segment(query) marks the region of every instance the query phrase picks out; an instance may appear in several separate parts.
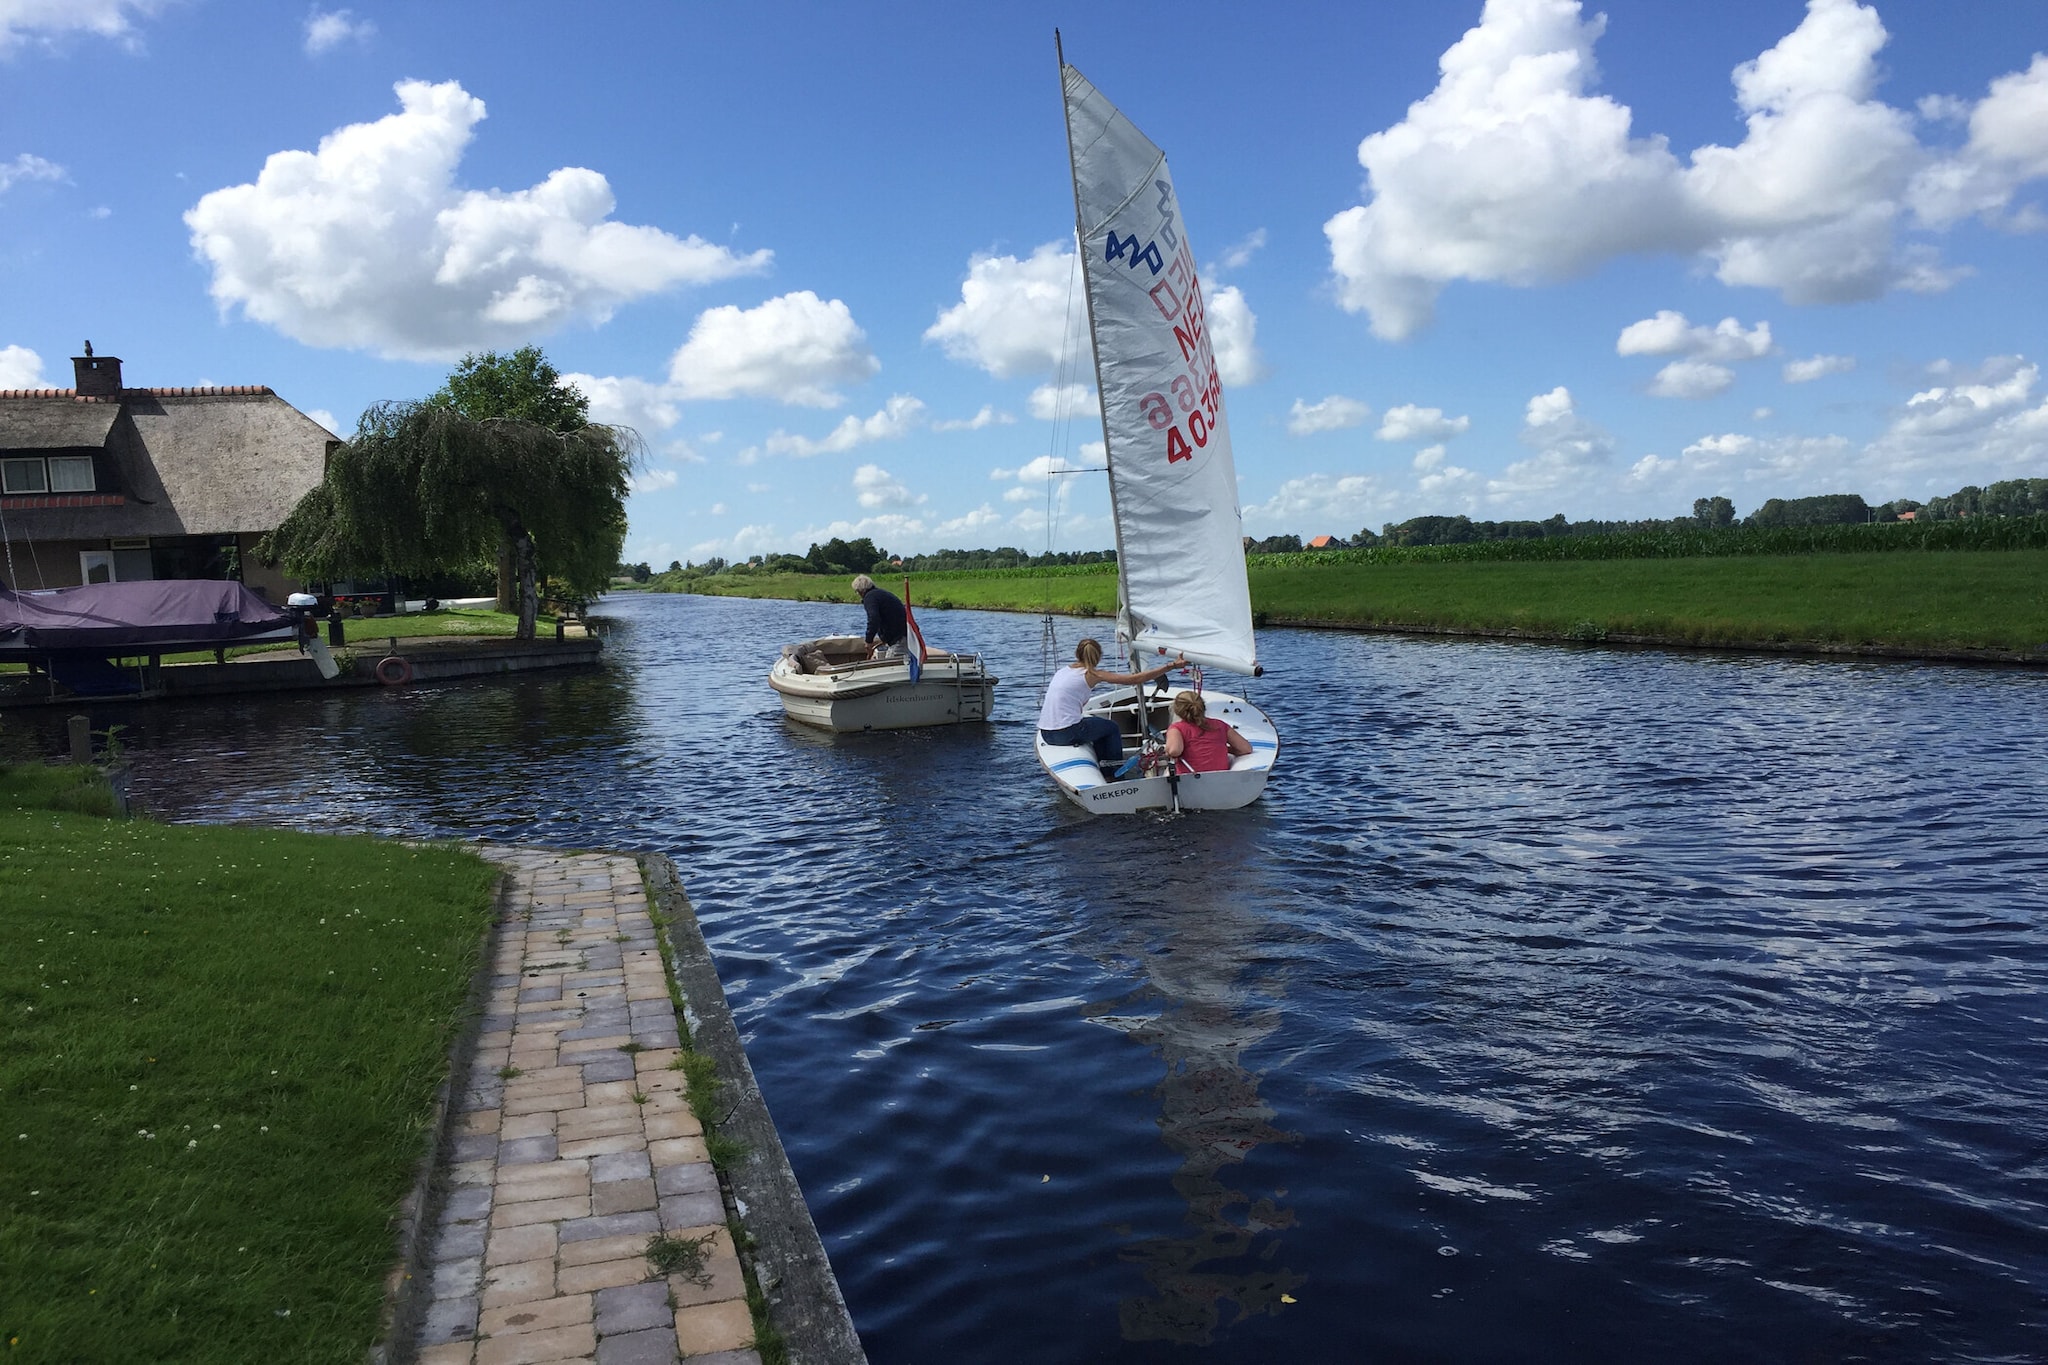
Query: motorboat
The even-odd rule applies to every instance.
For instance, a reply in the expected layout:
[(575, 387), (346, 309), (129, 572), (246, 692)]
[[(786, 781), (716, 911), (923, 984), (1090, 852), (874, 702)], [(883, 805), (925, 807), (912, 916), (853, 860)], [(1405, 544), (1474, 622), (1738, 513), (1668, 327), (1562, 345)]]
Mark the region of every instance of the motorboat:
[(859, 636), (828, 636), (784, 646), (768, 677), (791, 721), (839, 732), (897, 729), (988, 721), (997, 678), (989, 674), (980, 656), (926, 648), (914, 665), (909, 655), (871, 660), (867, 642)]

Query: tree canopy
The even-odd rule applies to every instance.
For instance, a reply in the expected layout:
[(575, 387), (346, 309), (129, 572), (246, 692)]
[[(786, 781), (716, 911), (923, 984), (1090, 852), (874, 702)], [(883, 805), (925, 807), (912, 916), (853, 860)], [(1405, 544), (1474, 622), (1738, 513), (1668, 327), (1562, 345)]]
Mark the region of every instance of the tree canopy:
[(324, 482), (305, 497), (258, 551), (282, 560), (291, 573), (312, 580), (385, 573), (427, 577), (507, 554), (518, 581), (519, 634), (531, 639), (537, 607), (537, 579), (543, 575), (568, 596), (586, 600), (603, 591), (620, 554), (626, 530), (625, 500), (640, 441), (631, 430), (588, 422), (588, 399), (560, 379), (536, 347), (466, 357), (441, 390), (423, 401), (377, 403), (361, 415), (356, 434), (330, 457)]

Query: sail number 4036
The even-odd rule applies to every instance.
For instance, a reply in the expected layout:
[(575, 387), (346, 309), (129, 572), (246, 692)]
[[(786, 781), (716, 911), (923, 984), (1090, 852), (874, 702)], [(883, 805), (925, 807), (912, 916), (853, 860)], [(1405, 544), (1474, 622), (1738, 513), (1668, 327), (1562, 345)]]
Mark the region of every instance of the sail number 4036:
[(1220, 402), (1220, 375), (1213, 362), (1208, 368), (1206, 383), (1198, 393), (1188, 375), (1177, 375), (1169, 387), (1172, 397), (1160, 392), (1147, 393), (1140, 401), (1140, 410), (1153, 429), (1166, 431), (1167, 462), (1192, 459), (1195, 449), (1206, 447), (1213, 429)]

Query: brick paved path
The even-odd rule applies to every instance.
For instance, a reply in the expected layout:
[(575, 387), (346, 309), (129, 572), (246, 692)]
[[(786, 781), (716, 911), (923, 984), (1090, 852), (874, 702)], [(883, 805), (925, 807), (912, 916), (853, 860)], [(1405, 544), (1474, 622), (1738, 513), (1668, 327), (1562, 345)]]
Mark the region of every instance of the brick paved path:
[[(534, 1365), (593, 1360), (605, 1365), (667, 1364), (681, 1355), (706, 1365), (759, 1365), (741, 1272), (726, 1224), (726, 1211), (698, 1124), (685, 1103), (683, 1072), (669, 1068), (678, 1053), (678, 1027), (639, 869), (632, 858), (489, 848), (514, 879), (487, 1008), (444, 1171), (450, 1191), (431, 1240), (432, 1297), (420, 1338), (422, 1365)], [(709, 1239), (702, 1275), (659, 1277), (644, 1255), (655, 1233)]]

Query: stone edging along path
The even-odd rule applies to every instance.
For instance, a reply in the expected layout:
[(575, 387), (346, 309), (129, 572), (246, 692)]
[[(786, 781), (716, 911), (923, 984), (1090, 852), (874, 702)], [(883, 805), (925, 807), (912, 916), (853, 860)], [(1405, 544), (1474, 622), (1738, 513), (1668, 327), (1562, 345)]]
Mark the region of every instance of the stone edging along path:
[[(480, 851), (507, 871), (476, 1030), (458, 1044), (432, 1175), (394, 1287), (390, 1335), (372, 1359), (439, 1365), (663, 1364), (684, 1358), (712, 1365), (759, 1365), (746, 1279), (752, 1273), (791, 1362), (865, 1365), (846, 1307), (747, 1064), (707, 950), (669, 860), (486, 845)], [(687, 1102), (681, 1031), (658, 938), (657, 910), (669, 933), (691, 1033), (720, 1075), (720, 1133), (748, 1144), (723, 1181)], [(658, 1235), (680, 1250), (681, 1264), (660, 1274), (648, 1254)]]

